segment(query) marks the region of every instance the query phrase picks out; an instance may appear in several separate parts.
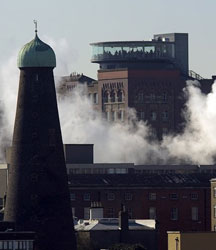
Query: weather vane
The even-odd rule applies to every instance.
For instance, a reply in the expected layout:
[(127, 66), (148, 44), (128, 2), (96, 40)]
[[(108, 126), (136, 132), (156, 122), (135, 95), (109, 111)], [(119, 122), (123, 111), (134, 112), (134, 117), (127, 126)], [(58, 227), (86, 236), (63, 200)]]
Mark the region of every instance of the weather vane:
[(37, 35), (37, 20), (33, 20), (33, 21), (35, 25), (35, 32)]

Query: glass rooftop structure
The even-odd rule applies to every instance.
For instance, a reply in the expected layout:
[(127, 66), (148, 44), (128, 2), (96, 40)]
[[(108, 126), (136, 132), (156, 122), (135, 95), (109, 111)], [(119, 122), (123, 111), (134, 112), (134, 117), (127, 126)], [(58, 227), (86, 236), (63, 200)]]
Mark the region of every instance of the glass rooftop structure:
[(91, 61), (94, 63), (106, 62), (111, 61), (141, 61), (164, 60), (175, 60), (175, 42), (153, 40), (151, 41), (126, 41), (93, 43), (91, 44), (93, 51)]

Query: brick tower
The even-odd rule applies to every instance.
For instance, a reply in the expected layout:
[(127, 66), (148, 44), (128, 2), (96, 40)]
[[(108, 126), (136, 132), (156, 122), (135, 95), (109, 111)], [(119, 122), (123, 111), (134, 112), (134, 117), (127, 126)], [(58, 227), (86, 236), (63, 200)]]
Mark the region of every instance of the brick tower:
[(20, 74), (19, 89), (12, 145), (11, 160), (11, 164), (9, 170), (9, 181), (4, 219), (6, 221), (12, 221), (16, 223), (16, 230), (35, 231), (37, 234), (36, 249), (43, 250), (76, 250), (76, 243), (71, 209), (70, 204), (66, 168), (64, 157), (62, 139), (56, 99), (56, 95), (54, 83), (53, 70), (56, 65), (56, 61), (55, 54), (51, 47), (43, 42), (38, 37), (36, 28), (36, 34), (34, 39), (23, 47), (19, 53), (18, 60), (18, 66), (20, 70)]

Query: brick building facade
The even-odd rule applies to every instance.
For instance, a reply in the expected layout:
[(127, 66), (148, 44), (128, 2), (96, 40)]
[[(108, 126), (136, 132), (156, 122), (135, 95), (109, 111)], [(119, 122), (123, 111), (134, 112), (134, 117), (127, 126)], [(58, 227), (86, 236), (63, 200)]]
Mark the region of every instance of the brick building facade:
[(89, 97), (94, 105), (92, 106), (101, 113), (105, 119), (111, 122), (127, 122), (129, 113), (127, 108), (132, 108), (136, 111), (137, 119), (146, 121), (152, 127), (151, 136), (160, 139), (168, 132), (177, 133), (182, 130), (183, 124), (182, 112), (184, 107), (185, 99), (183, 92), (187, 80), (199, 80), (203, 93), (209, 93), (214, 79), (204, 79), (199, 75), (189, 69), (188, 50), (188, 34), (184, 33), (156, 34), (151, 41), (132, 41), (100, 42), (91, 44), (93, 51), (91, 62), (99, 64), (98, 77), (97, 81), (82, 74), (73, 74), (62, 78), (62, 82), (60, 92), (63, 90), (70, 91), (79, 84), (86, 84)]
[(122, 203), (126, 206), (128, 210), (130, 218), (143, 219), (157, 219), (159, 226), (159, 250), (163, 250), (167, 249), (167, 231), (209, 231), (211, 227), (210, 194), (210, 185), (209, 181), (214, 174), (150, 174), (140, 175), (130, 174), (123, 175), (69, 175), (70, 184), (71, 204), (75, 216), (81, 219), (87, 219), (89, 216), (89, 210), (92, 202), (100, 201), (104, 209), (104, 217), (113, 218), (117, 217)]

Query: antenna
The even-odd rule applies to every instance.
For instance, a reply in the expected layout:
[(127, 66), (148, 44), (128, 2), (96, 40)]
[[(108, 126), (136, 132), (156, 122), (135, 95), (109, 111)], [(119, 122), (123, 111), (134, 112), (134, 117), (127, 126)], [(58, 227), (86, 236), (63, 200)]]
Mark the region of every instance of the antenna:
[(37, 20), (33, 20), (33, 21), (35, 25), (35, 32), (37, 35)]

